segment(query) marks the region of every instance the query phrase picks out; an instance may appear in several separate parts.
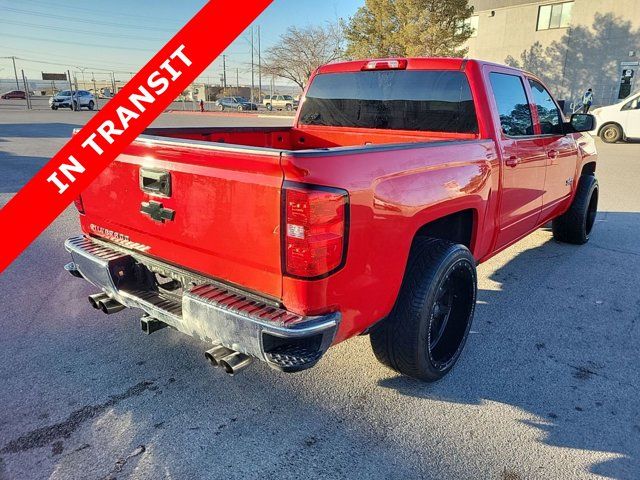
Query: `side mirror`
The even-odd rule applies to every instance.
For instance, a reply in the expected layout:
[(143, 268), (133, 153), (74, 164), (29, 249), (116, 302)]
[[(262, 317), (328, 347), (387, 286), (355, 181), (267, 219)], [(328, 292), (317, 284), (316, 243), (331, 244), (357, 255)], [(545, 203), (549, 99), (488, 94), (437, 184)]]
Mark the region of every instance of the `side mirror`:
[(595, 118), (592, 114), (576, 113), (571, 116), (569, 123), (568, 124), (569, 128), (567, 133), (587, 132), (593, 130), (595, 126)]

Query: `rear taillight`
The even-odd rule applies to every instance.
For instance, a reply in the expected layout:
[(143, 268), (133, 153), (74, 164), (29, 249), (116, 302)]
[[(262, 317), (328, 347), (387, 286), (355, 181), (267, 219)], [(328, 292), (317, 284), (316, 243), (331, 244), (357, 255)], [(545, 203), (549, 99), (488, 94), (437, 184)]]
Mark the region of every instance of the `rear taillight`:
[(292, 276), (310, 279), (329, 275), (342, 266), (346, 254), (348, 222), (348, 195), (346, 191), (332, 188), (287, 183), (284, 190), (283, 223), (283, 259), (284, 273)]
[(83, 203), (82, 198), (83, 197), (79, 196), (74, 199), (74, 203), (76, 208), (80, 214), (84, 214), (85, 213)]

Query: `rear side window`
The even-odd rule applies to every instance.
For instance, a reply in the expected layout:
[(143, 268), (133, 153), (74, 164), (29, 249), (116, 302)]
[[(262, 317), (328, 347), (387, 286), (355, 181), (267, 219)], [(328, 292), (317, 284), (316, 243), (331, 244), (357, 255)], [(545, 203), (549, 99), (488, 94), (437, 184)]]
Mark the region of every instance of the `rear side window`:
[(315, 77), (308, 91), (300, 112), (300, 123), (306, 125), (336, 126), (341, 127), (386, 129), (462, 133), (477, 133), (478, 129), (475, 108), (466, 75), (459, 71), (431, 71), (389, 70), (347, 73), (321, 74)]
[(562, 134), (563, 132), (560, 113), (553, 99), (546, 89), (539, 82), (530, 79), (529, 81), (531, 88), (533, 99), (536, 106), (541, 127), (541, 134)]
[(509, 136), (518, 136), (533, 135), (533, 123), (530, 108), (521, 78), (518, 76), (493, 72), (490, 75), (490, 80), (500, 119), (501, 126), (504, 133)]

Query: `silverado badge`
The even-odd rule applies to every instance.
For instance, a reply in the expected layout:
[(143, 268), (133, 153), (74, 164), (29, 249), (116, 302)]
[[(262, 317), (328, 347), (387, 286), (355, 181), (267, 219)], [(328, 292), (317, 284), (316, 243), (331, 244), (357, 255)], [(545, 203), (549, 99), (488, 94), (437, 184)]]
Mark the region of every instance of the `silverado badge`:
[(175, 216), (175, 211), (167, 208), (163, 208), (162, 203), (155, 201), (151, 201), (147, 202), (142, 202), (141, 205), (140, 212), (147, 215), (152, 219), (159, 222), (163, 223), (167, 220), (172, 221)]

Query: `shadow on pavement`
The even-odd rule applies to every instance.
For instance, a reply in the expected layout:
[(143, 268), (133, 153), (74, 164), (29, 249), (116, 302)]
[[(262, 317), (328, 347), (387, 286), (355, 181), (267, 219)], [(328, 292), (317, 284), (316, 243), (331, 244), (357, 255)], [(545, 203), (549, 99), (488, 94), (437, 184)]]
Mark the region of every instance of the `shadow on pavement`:
[(15, 193), (27, 183), (51, 158), (33, 156), (24, 156), (8, 154), (0, 150), (0, 193)]
[(591, 473), (621, 479), (640, 478), (640, 372), (637, 347), (640, 342), (640, 303), (637, 291), (640, 274), (640, 244), (633, 238), (640, 230), (640, 213), (601, 212), (590, 243), (585, 246), (564, 245), (551, 240), (536, 248), (526, 250), (494, 272), (491, 278), (496, 288), (480, 289), (472, 335), (459, 365), (450, 377), (431, 385), (398, 376), (382, 380), (378, 384), (407, 396), (462, 404), (481, 405), (489, 401), (508, 404), (540, 417), (540, 421), (523, 421), (544, 431), (543, 441), (546, 445), (620, 454), (618, 458), (591, 465)]
[(4, 137), (29, 138), (71, 138), (74, 128), (82, 127), (82, 123), (75, 124), (67, 123), (37, 123), (0, 123), (0, 140)]

